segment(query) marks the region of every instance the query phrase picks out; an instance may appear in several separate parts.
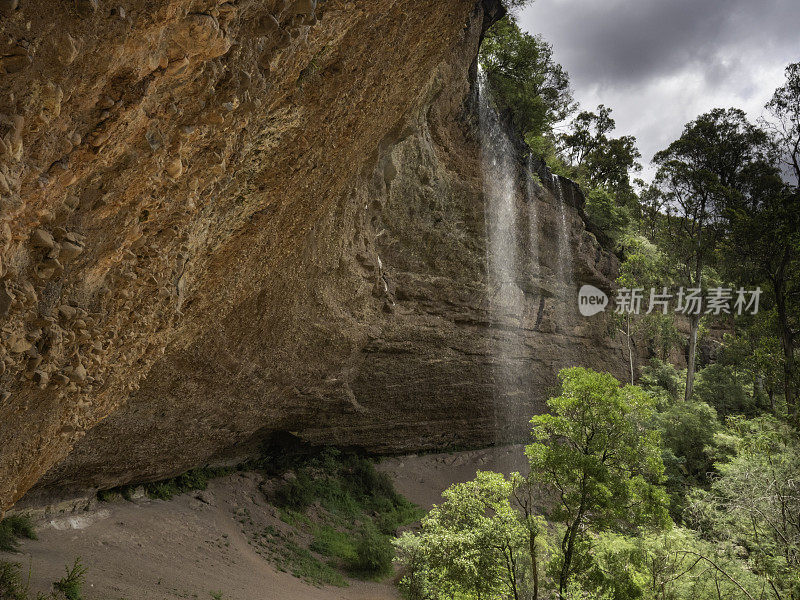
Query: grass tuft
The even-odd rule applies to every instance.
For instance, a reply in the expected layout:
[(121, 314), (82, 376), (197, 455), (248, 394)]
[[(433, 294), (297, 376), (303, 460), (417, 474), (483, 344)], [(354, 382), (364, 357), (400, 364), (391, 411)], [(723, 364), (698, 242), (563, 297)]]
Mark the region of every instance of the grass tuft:
[(34, 526), (31, 520), (28, 516), (20, 515), (12, 515), (0, 521), (0, 551), (14, 552), (18, 550), (18, 540), (23, 538), (33, 540), (37, 539)]

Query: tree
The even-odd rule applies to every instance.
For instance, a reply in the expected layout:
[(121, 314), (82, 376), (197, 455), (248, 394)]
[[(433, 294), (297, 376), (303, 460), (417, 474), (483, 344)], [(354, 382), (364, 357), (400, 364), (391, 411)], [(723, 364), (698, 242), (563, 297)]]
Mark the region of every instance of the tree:
[(460, 597), (482, 599), (507, 598), (538, 598), (539, 558), (543, 551), (545, 521), (533, 512), (532, 491), (527, 485), (527, 480), (515, 474), (507, 478), (499, 473), (479, 471), (473, 481), (451, 485), (443, 494), (444, 502), (436, 506), (422, 520), (420, 533), (406, 532), (396, 543), (400, 562), (407, 568), (401, 585), (412, 599)]
[(567, 73), (553, 58), (552, 47), (539, 36), (533, 36), (521, 30), (513, 16), (508, 15), (496, 23), (489, 29), (481, 46), (480, 62), (497, 101), (510, 112), (512, 123), (523, 136), (536, 138), (549, 134), (554, 124), (564, 119), (575, 109)]
[(732, 447), (732, 457), (716, 464), (719, 475), (714, 481), (709, 492), (698, 490), (692, 496), (691, 517), (705, 538), (727, 540), (746, 548), (751, 569), (764, 580), (766, 593), (776, 600), (800, 598), (800, 442), (795, 431), (785, 424), (771, 417), (759, 417), (751, 420), (736, 418), (729, 420), (730, 433), (724, 436), (723, 442)]
[(642, 168), (637, 159), (641, 156), (636, 146), (636, 139), (630, 135), (613, 138), (609, 135), (616, 127), (609, 108), (599, 104), (596, 112), (582, 111), (571, 122), (569, 132), (560, 135), (557, 157), (550, 157), (554, 167), (564, 175), (580, 183), (585, 190), (586, 200), (585, 211), (590, 221), (608, 235), (617, 244), (630, 224), (631, 214), (639, 212), (637, 199), (630, 180), (630, 173)]
[[(795, 364), (796, 341), (800, 327), (800, 244), (800, 63), (792, 63), (786, 69), (786, 84), (777, 89), (766, 107), (772, 117), (772, 121), (765, 121), (765, 125), (770, 129), (778, 145), (789, 183), (789, 188), (779, 195), (773, 194), (765, 198), (766, 204), (757, 214), (741, 222), (740, 233), (752, 232), (746, 240), (753, 241), (755, 231), (764, 232), (768, 235), (757, 248), (768, 276), (768, 280), (773, 292), (778, 320), (779, 334), (784, 355), (784, 393), (790, 418), (796, 426), (800, 426), (800, 403), (797, 399), (797, 370)], [(763, 252), (763, 241), (769, 244), (768, 252)]]
[[(756, 166), (768, 163), (768, 138), (764, 132), (748, 122), (743, 111), (736, 109), (715, 109), (698, 117), (686, 125), (681, 136), (655, 155), (654, 161), (659, 167), (655, 180), (655, 185), (664, 199), (667, 210), (665, 244), (669, 253), (680, 264), (683, 280), (689, 288), (702, 289), (704, 270), (712, 260), (719, 237), (722, 212), (731, 201), (739, 197), (747, 179)], [(702, 313), (699, 309), (690, 315), (690, 329), (687, 359), (687, 379), (685, 400), (690, 400), (692, 395), (696, 362), (697, 337)]]
[[(640, 288), (644, 290), (655, 289), (660, 291), (662, 287), (669, 285), (672, 281), (671, 266), (666, 256), (658, 247), (643, 236), (627, 235), (621, 241), (621, 248), (625, 253), (625, 259), (620, 266), (619, 276), (616, 281), (621, 288), (632, 289)], [(619, 316), (623, 321), (622, 333), (626, 336), (628, 351), (630, 382), (635, 382), (633, 347), (634, 330), (647, 330), (647, 338), (661, 348), (651, 348), (655, 353), (660, 354), (662, 359), (666, 359), (677, 335), (672, 318), (657, 311), (638, 316), (639, 327), (634, 327), (634, 316), (629, 310)]]
[(578, 367), (560, 370), (561, 395), (547, 401), (552, 414), (536, 416), (532, 420), (534, 442), (525, 448), (531, 467), (531, 480), (554, 490), (556, 501), (549, 518), (565, 525), (561, 546), (561, 564), (558, 577), (559, 593), (563, 595), (573, 574), (573, 559), (587, 527), (602, 530), (612, 527), (627, 530), (644, 524), (659, 529), (668, 525), (667, 498), (661, 485), (664, 474), (659, 435), (652, 427), (653, 398), (639, 388), (631, 385), (622, 386), (613, 376)]
[(570, 132), (561, 136), (560, 141), (563, 155), (565, 159), (591, 187), (602, 188), (617, 195), (620, 200), (629, 200), (633, 192), (630, 180), (630, 172), (641, 170), (641, 165), (636, 161), (642, 156), (636, 147), (636, 139), (632, 136), (623, 136), (613, 139), (609, 135), (615, 128), (615, 122), (611, 115), (612, 110), (601, 104), (597, 108), (597, 112), (583, 111), (571, 122)]

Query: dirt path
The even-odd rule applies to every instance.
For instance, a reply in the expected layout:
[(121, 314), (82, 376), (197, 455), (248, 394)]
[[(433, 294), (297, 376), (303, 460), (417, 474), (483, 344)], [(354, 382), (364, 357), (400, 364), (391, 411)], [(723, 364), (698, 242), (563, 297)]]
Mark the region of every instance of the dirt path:
[[(25, 573), (32, 567), (31, 592), (49, 592), (52, 582), (63, 576), (65, 566), (79, 556), (88, 570), (84, 597), (88, 600), (160, 600), (186, 599), (212, 600), (212, 593), (221, 592), (224, 600), (396, 600), (400, 597), (391, 580), (380, 582), (349, 581), (349, 587), (315, 587), (277, 569), (256, 551), (241, 517), (245, 514), (260, 527), (270, 524), (281, 527), (276, 509), (266, 503), (258, 487), (259, 475), (247, 473), (227, 476), (211, 481), (206, 491), (186, 494), (164, 501), (139, 498), (131, 502), (121, 501), (97, 504), (92, 510), (43, 518), (37, 525), (38, 541), (22, 541), (20, 554), (0, 554), (0, 560), (11, 560), (22, 563)], [(439, 500), (441, 492), (451, 483), (471, 479), (478, 469), (514, 470), (520, 468), (521, 449), (517, 447), (387, 459), (378, 468), (392, 474), (399, 491), (424, 508)]]

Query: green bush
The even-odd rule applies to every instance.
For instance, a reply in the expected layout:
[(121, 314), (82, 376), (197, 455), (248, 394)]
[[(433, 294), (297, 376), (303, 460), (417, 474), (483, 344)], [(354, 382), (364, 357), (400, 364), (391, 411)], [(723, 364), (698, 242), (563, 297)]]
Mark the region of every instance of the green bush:
[(0, 562), (0, 597), (4, 600), (27, 600), (28, 590), (27, 585), (23, 584), (21, 573), (21, 565), (16, 563)]
[(732, 415), (738, 415), (753, 416), (756, 411), (756, 401), (745, 390), (736, 371), (732, 367), (715, 363), (704, 368), (697, 375), (694, 388), (694, 398), (713, 406), (722, 419)]
[(66, 575), (58, 581), (54, 583), (54, 589), (64, 595), (67, 600), (82, 600), (81, 592), (85, 579), (86, 568), (82, 565), (80, 557), (76, 558), (72, 568), (66, 567)]
[(392, 570), (392, 563), (394, 556), (394, 550), (389, 537), (381, 534), (373, 527), (368, 526), (363, 529), (358, 537), (355, 547), (355, 558), (349, 562), (348, 567), (351, 573), (358, 577), (369, 578), (376, 578), (389, 574)]
[(311, 550), (324, 556), (341, 559), (345, 561), (355, 560), (356, 550), (351, 533), (338, 530), (328, 525), (326, 525), (316, 529), (314, 533), (314, 539), (310, 547)]
[(282, 558), (278, 562), (279, 567), (287, 568), (294, 576), (314, 584), (334, 585), (340, 587), (348, 586), (346, 580), (333, 568), (317, 559), (306, 549), (290, 541), (285, 544)]
[(34, 540), (37, 538), (33, 524), (29, 517), (21, 515), (12, 515), (0, 521), (0, 551), (15, 552), (18, 548), (18, 540), (24, 538)]
[(276, 504), (281, 507), (299, 511), (304, 510), (313, 503), (319, 494), (318, 487), (307, 473), (302, 471), (297, 474), (296, 478), (289, 481), (277, 490), (275, 497)]
[(672, 365), (656, 358), (652, 358), (647, 366), (642, 368), (639, 383), (641, 387), (654, 394), (661, 404), (669, 404), (673, 401), (677, 400), (683, 396), (684, 378), (684, 374), (680, 372)]
[(586, 196), (585, 212), (590, 222), (598, 227), (617, 244), (631, 221), (628, 210), (618, 204), (614, 194), (601, 187), (593, 187), (588, 189)]

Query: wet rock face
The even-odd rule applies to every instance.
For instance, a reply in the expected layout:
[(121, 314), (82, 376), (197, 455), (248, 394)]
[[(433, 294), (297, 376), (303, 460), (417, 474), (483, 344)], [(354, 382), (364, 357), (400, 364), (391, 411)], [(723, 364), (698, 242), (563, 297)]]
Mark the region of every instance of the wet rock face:
[[(41, 1), (21, 0), (0, 6), (0, 295), (0, 510), (9, 507), (38, 482), (35, 493), (165, 477), (205, 462), (231, 459), (247, 453), (271, 430), (295, 431), (310, 441), (362, 446), (374, 451), (393, 452), (493, 441), (497, 427), (489, 338), (506, 330), (487, 313), (482, 193), (469, 78), (489, 2), (422, 0), (287, 0)], [(539, 407), (556, 368), (570, 357), (553, 358), (552, 348), (576, 339), (598, 366), (616, 365), (616, 351), (603, 343), (603, 326), (546, 333), (548, 305), (522, 338), (535, 392), (526, 402)], [(607, 282), (616, 265), (569, 212), (577, 263)]]

